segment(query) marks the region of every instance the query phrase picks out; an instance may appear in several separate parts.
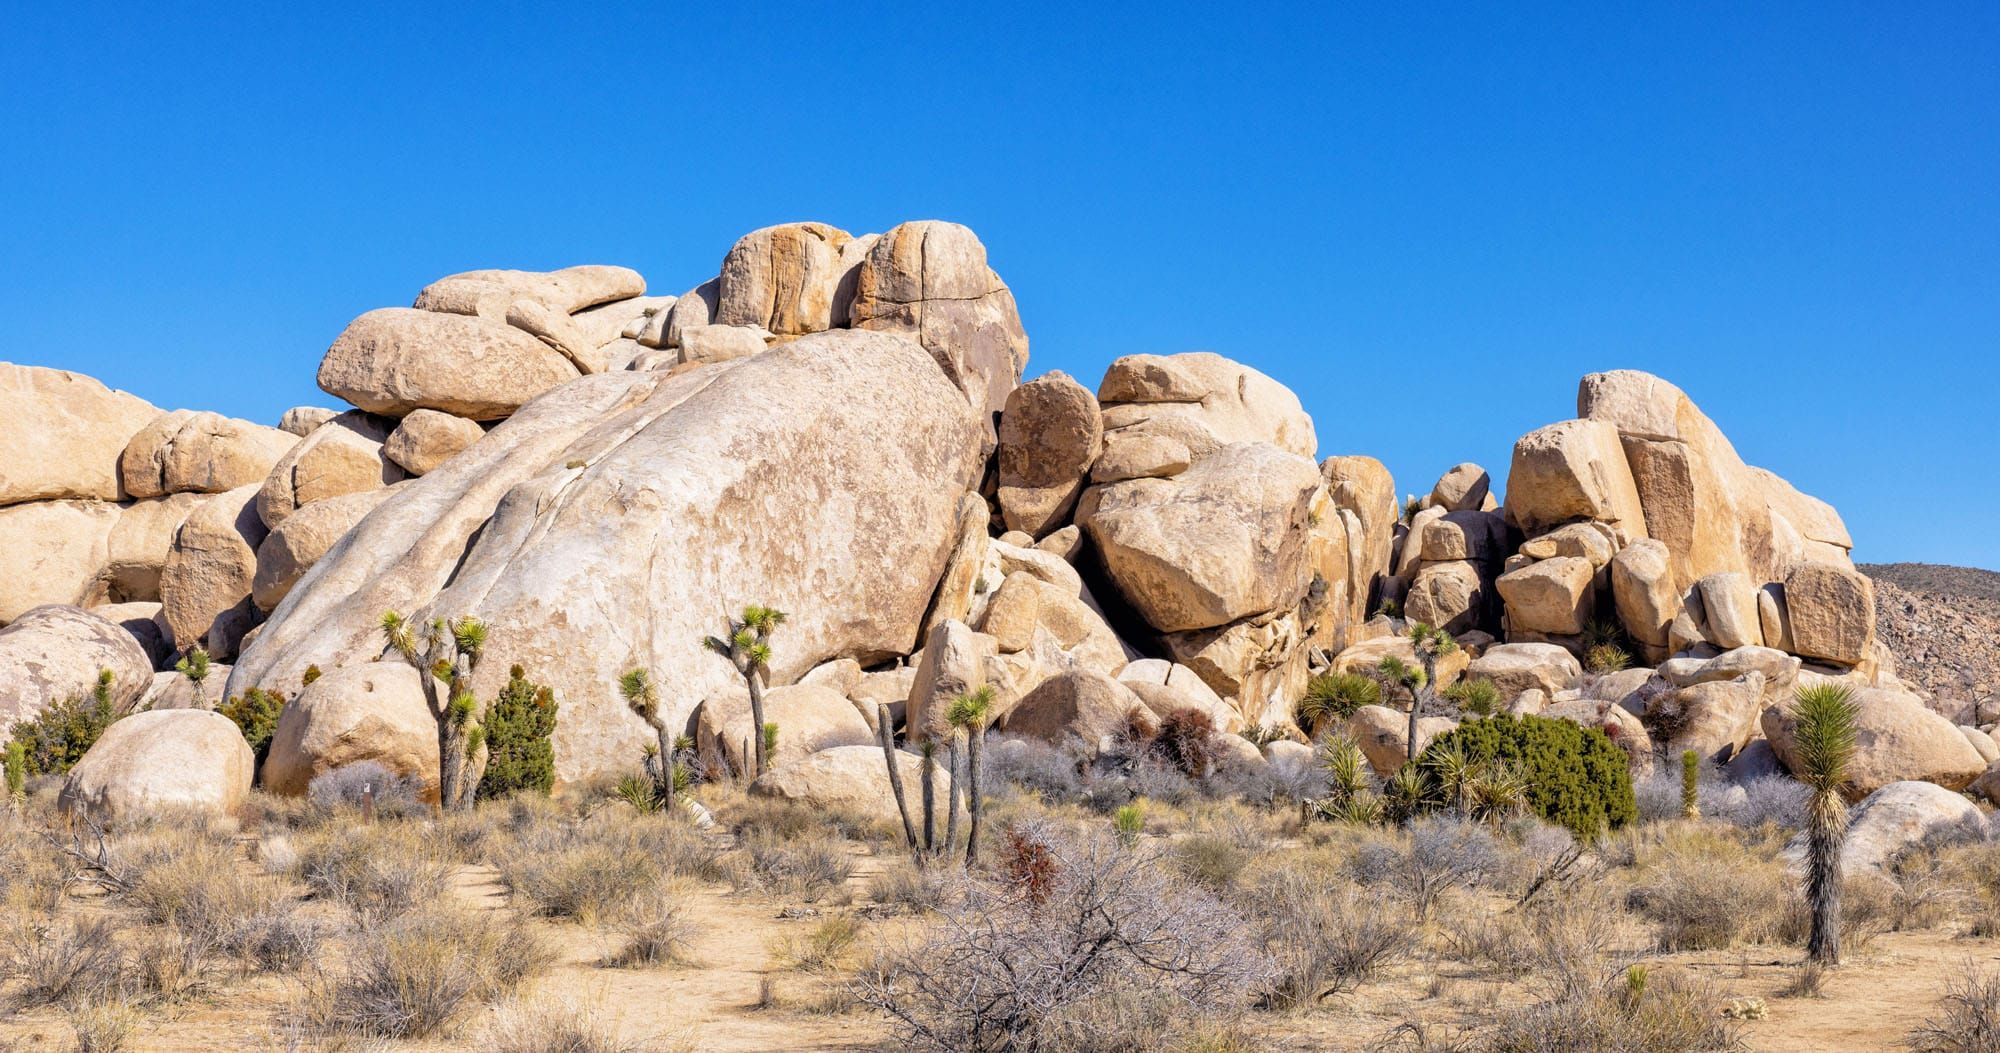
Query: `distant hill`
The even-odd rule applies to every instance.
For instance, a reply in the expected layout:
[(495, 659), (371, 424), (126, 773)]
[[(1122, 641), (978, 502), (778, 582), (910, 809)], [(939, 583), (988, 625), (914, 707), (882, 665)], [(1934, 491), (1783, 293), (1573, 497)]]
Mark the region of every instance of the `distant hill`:
[(2000, 717), (2000, 573), (1981, 569), (1918, 563), (1860, 565), (1876, 583), (1877, 633), (1897, 659), (1899, 677), (1930, 695), (1932, 708), (1961, 723), (1987, 723)]

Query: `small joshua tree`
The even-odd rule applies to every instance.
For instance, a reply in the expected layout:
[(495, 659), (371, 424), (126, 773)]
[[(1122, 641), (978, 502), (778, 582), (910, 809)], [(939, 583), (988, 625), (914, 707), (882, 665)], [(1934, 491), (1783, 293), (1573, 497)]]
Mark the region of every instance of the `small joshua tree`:
[[(967, 750), (967, 807), (969, 822), (966, 864), (969, 868), (976, 865), (984, 809), (982, 790), (982, 741), (996, 695), (993, 687), (986, 685), (953, 699), (944, 716), (949, 726), (965, 735)], [(956, 772), (956, 737), (952, 740), (953, 768)]]
[(469, 616), (450, 621), (439, 616), (419, 629), (393, 609), (383, 614), (380, 624), (388, 649), (418, 670), (427, 707), (436, 725), (439, 751), (439, 809), (456, 812), (470, 807), (483, 765), (484, 731), (480, 723), (480, 707), (469, 685), (488, 638), (485, 623)]
[(1701, 816), (1698, 799), (1699, 754), (1694, 750), (1685, 750), (1682, 756), (1681, 785), (1681, 804), (1682, 818), (1690, 820), (1698, 820)]
[(203, 683), (210, 673), (211, 657), (207, 649), (197, 646), (187, 652), (175, 665), (175, 670), (197, 686)]
[(764, 734), (763, 686), (772, 652), (769, 643), (770, 635), (788, 618), (784, 612), (770, 607), (752, 605), (745, 608), (740, 619), (729, 619), (727, 636), (704, 638), (703, 646), (728, 659), (745, 682), (750, 702), (756, 749), (753, 776), (761, 776), (766, 769), (767, 753)]
[(1838, 966), (1840, 955), (1841, 852), (1849, 820), (1841, 792), (1857, 745), (1856, 721), (1859, 709), (1846, 685), (1823, 683), (1796, 688), (1794, 700), (1796, 775), (1811, 791), (1807, 814), (1808, 850), (1806, 892), (1811, 918), (1807, 950), (1810, 961)]
[(677, 751), (663, 714), (655, 683), (647, 670), (636, 668), (625, 672), (619, 679), (619, 691), (631, 710), (655, 730), (658, 747), (649, 759), (654, 763), (655, 798), (670, 814), (673, 808), (677, 777)]
[(1409, 739), (1412, 751), (1415, 743), (1422, 699), (1420, 693), (1427, 679), (1427, 675), (1421, 667), (1414, 667), (1393, 654), (1382, 658), (1376, 666), (1375, 675), (1390, 689), (1400, 688), (1409, 695), (1410, 701)]
[(1418, 752), (1418, 722), (1421, 712), (1435, 691), (1437, 660), (1456, 652), (1457, 644), (1448, 633), (1419, 622), (1410, 629), (1409, 636), (1424, 677), (1413, 687), (1408, 729), (1407, 760), (1414, 761)]

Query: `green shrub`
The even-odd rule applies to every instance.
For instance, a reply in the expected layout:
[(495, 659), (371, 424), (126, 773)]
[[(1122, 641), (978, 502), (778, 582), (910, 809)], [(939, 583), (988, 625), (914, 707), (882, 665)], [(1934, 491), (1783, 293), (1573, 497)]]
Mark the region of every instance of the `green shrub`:
[(4, 760), (5, 785), (7, 794), (10, 798), (18, 799), (24, 796), (27, 771), (26, 753), (23, 744), (17, 741), (10, 741), (6, 746)]
[(1487, 716), (1498, 710), (1502, 700), (1498, 687), (1487, 677), (1460, 679), (1443, 692), (1444, 697), (1452, 702), (1464, 713), (1479, 716)]
[(261, 766), (267, 754), (286, 701), (284, 695), (252, 686), (244, 694), (230, 698), (217, 709), (218, 713), (234, 722), (253, 751), (257, 762)]
[(65, 774), (86, 753), (116, 716), (110, 692), (115, 682), (114, 673), (107, 669), (101, 671), (91, 696), (69, 699), (54, 704), (32, 719), (15, 723), (11, 729), (14, 742), (22, 748), (27, 776)]
[(1433, 741), (1416, 762), (1442, 784), (1448, 755), (1461, 753), (1475, 762), (1500, 762), (1521, 773), (1527, 780), (1527, 804), (1535, 813), (1584, 839), (1637, 820), (1637, 807), (1625, 753), (1598, 729), (1587, 729), (1566, 720), (1501, 714), (1463, 724)]
[(556, 725), (558, 705), (550, 688), (527, 681), (522, 666), (511, 666), (509, 680), (487, 713), (484, 724), (489, 755), (487, 765), (478, 787), (477, 796), (487, 799), (525, 790), (546, 796), (552, 789), (554, 778), (552, 735)]
[(1585, 666), (1589, 672), (1597, 674), (1607, 674), (1623, 670), (1629, 667), (1632, 661), (1631, 655), (1624, 649), (1614, 644), (1602, 644), (1591, 647), (1586, 653)]
[(1295, 721), (1314, 738), (1322, 725), (1343, 720), (1363, 706), (1380, 704), (1382, 687), (1375, 679), (1356, 673), (1330, 672), (1313, 676), (1308, 682), (1305, 692), (1295, 705)]
[(199, 685), (208, 677), (211, 666), (211, 655), (203, 648), (198, 646), (189, 650), (175, 665), (175, 669), (193, 683)]

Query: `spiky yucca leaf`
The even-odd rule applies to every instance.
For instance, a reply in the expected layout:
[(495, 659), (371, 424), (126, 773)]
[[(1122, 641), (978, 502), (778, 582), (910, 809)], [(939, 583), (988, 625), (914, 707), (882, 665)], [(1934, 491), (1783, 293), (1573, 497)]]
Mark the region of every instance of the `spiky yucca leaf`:
[(760, 642), (752, 644), (743, 650), (743, 654), (752, 669), (762, 669), (768, 666), (773, 653), (769, 644)]
[(953, 727), (970, 729), (974, 731), (983, 730), (992, 706), (997, 696), (995, 689), (990, 685), (983, 685), (973, 691), (953, 698), (945, 713), (946, 722)]
[(649, 673), (641, 668), (634, 668), (621, 675), (618, 684), (620, 694), (635, 713), (650, 721), (657, 704), (657, 693)]
[(767, 636), (787, 619), (786, 613), (775, 608), (761, 605), (752, 605), (745, 608), (741, 621), (744, 626), (754, 631), (760, 636)]
[(1371, 773), (1364, 754), (1354, 737), (1344, 734), (1333, 734), (1322, 739), (1319, 749), (1320, 764), (1328, 774), (1332, 798), (1348, 799), (1371, 791)]
[(1795, 721), (1794, 744), (1797, 778), (1816, 791), (1833, 793), (1845, 782), (1857, 741), (1858, 706), (1850, 689), (1845, 685), (1823, 682), (1797, 688), (1794, 693), (1793, 716)]
[(481, 620), (466, 615), (450, 625), (452, 638), (459, 651), (467, 655), (476, 657), (482, 652), (488, 637), (488, 628)]
[(380, 620), (380, 628), (389, 647), (407, 659), (414, 658), (417, 645), (415, 632), (405, 618), (396, 610), (388, 610), (383, 613)]

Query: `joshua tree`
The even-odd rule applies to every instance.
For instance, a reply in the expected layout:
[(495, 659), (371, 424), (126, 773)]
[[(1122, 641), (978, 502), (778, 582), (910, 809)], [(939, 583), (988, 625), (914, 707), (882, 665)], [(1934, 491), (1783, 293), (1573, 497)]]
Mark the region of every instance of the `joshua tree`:
[(928, 736), (919, 745), (921, 759), (920, 776), (920, 793), (923, 847), (926, 852), (934, 855), (938, 852), (935, 837), (936, 828), (934, 779), (937, 762), (936, 758), (937, 748), (936, 736)]
[(485, 623), (468, 616), (449, 621), (439, 616), (419, 629), (394, 610), (383, 613), (380, 625), (389, 649), (418, 670), (426, 704), (436, 724), (439, 750), (439, 808), (450, 812), (470, 807), (483, 763), (484, 731), (480, 723), (479, 705), (469, 685), (488, 638)]
[(1841, 793), (1856, 748), (1858, 707), (1846, 685), (1823, 683), (1796, 688), (1794, 702), (1796, 775), (1811, 791), (1807, 817), (1808, 855), (1806, 894), (1812, 915), (1807, 950), (1810, 961), (1838, 966), (1841, 880), (1840, 857), (1849, 819)]
[(1456, 652), (1457, 644), (1447, 632), (1418, 622), (1408, 632), (1415, 654), (1422, 668), (1423, 677), (1415, 686), (1412, 693), (1413, 700), (1408, 729), (1407, 759), (1414, 762), (1418, 751), (1418, 721), (1421, 711), (1435, 693), (1437, 660)]
[(188, 651), (186, 655), (176, 662), (175, 669), (195, 685), (200, 685), (209, 675), (211, 663), (211, 656), (204, 648), (197, 646)]
[(898, 752), (895, 747), (893, 726), (888, 705), (878, 703), (876, 724), (879, 742), (884, 754), (891, 791), (901, 820), (906, 840), (918, 865), (924, 864), (925, 856), (909, 812), (902, 781)]
[(1422, 706), (1420, 693), (1427, 679), (1427, 673), (1421, 667), (1413, 667), (1396, 656), (1391, 655), (1382, 657), (1376, 667), (1376, 676), (1391, 688), (1400, 687), (1409, 694), (1411, 707), (1408, 732), (1409, 746), (1407, 759), (1414, 760), (1416, 752), (1417, 722)]
[(1681, 810), (1683, 819), (1695, 820), (1701, 818), (1698, 800), (1698, 783), (1699, 755), (1694, 749), (1685, 750), (1682, 756), (1681, 789)]
[(750, 700), (755, 754), (753, 777), (762, 775), (766, 767), (767, 757), (763, 703), (763, 680), (767, 677), (771, 651), (769, 639), (773, 631), (786, 620), (787, 614), (774, 608), (757, 605), (745, 607), (740, 619), (729, 619), (726, 637), (706, 637), (702, 643), (710, 650), (728, 659), (745, 682)]
[[(953, 699), (945, 714), (946, 721), (954, 730), (964, 732), (967, 744), (967, 810), (969, 814), (969, 837), (966, 852), (966, 866), (976, 865), (983, 812), (981, 754), (982, 740), (995, 698), (995, 689), (987, 684)], [(953, 777), (952, 800), (954, 811), (951, 819), (955, 822), (957, 741), (955, 735), (951, 742)]]
[(658, 743), (656, 755), (655, 795), (664, 809), (671, 813), (674, 805), (675, 785), (678, 773), (673, 739), (662, 712), (656, 687), (650, 674), (645, 669), (635, 668), (624, 673), (619, 679), (619, 690), (631, 710), (654, 729)]

